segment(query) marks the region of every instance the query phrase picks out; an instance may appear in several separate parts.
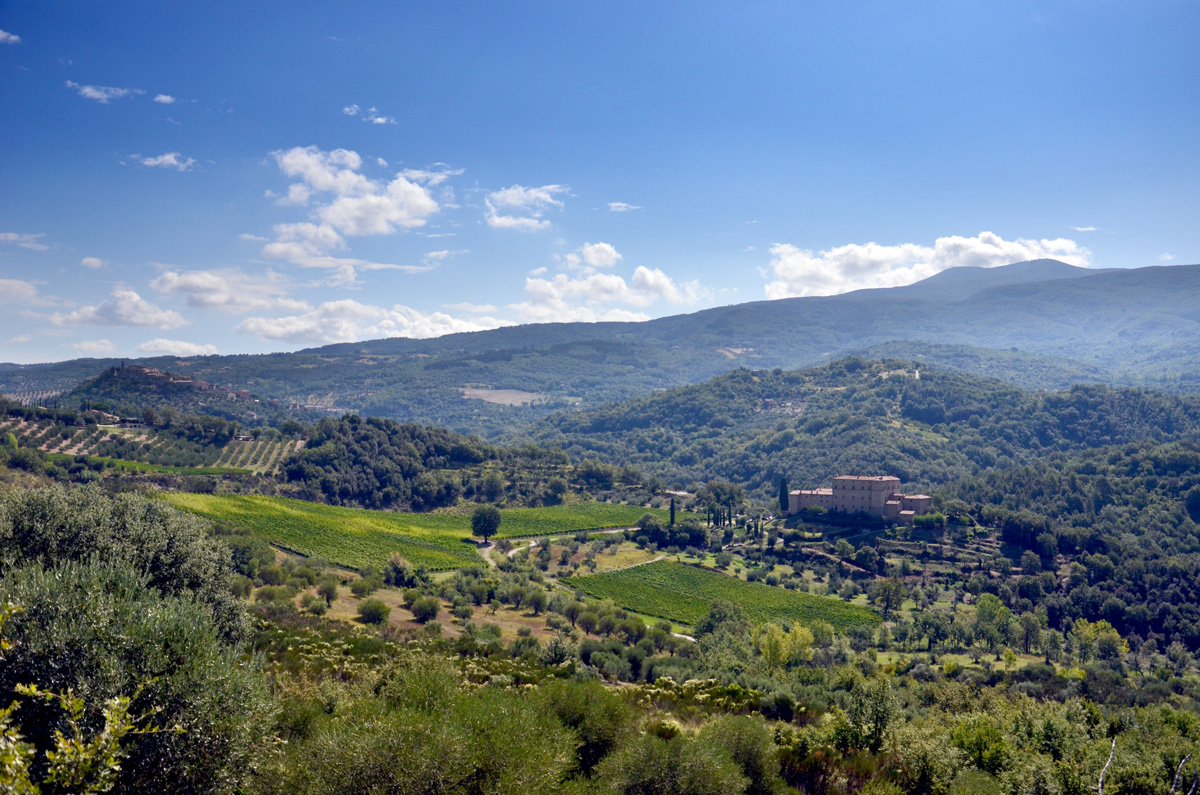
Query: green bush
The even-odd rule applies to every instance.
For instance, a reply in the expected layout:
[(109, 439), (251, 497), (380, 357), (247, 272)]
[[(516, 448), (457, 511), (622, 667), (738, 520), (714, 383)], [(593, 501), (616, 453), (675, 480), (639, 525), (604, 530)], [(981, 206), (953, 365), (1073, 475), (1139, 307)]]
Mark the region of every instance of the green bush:
[(368, 624), (382, 624), (386, 622), (392, 609), (378, 599), (367, 599), (360, 603), (358, 607), (358, 613), (361, 621)]
[(440, 609), (440, 603), (437, 598), (429, 596), (425, 596), (417, 599), (412, 603), (411, 610), (416, 620), (422, 623), (425, 623), (436, 619)]
[[(208, 605), (189, 596), (162, 596), (151, 585), (152, 579), (126, 562), (68, 561), (46, 569), (38, 562), (6, 570), (0, 580), (0, 603), (11, 602), (21, 608), (4, 626), (5, 638), (13, 643), (0, 666), (0, 692), (10, 695), (19, 683), (59, 692), (70, 691), (98, 710), (109, 698), (132, 697), (131, 715), (150, 715), (153, 724), (182, 730), (140, 736), (122, 765), (115, 790), (119, 792), (211, 793), (236, 791), (244, 783), (260, 752), (274, 708), (264, 678), (254, 661), (226, 643)], [(21, 703), (14, 717), (26, 739), (38, 749), (38, 759), (54, 745), (54, 731), (69, 731), (63, 711), (54, 704), (28, 700)]]

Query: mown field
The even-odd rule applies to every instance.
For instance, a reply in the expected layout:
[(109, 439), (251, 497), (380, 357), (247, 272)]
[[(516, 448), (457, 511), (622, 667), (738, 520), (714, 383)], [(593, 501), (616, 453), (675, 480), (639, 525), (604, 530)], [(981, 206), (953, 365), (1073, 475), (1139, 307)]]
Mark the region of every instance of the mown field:
[[(171, 493), (163, 496), (174, 506), (227, 525), (245, 528), (277, 545), (303, 555), (319, 557), (337, 565), (359, 569), (383, 566), (391, 552), (397, 551), (413, 563), (436, 571), (480, 564), (482, 559), (465, 540), (471, 535), (470, 513), (409, 514), (336, 507), (283, 498), (249, 495), (222, 495)], [(643, 508), (599, 503), (585, 503), (561, 506), (502, 510), (501, 538), (564, 534), (577, 531), (632, 525), (648, 510)]]
[(713, 600), (723, 598), (740, 606), (754, 624), (781, 619), (807, 624), (817, 621), (826, 621), (842, 632), (854, 625), (876, 625), (882, 619), (871, 610), (832, 599), (757, 583), (751, 583), (710, 570), (668, 561), (659, 561), (614, 572), (565, 579), (564, 583), (597, 598), (609, 598), (624, 608), (693, 626), (706, 615)]

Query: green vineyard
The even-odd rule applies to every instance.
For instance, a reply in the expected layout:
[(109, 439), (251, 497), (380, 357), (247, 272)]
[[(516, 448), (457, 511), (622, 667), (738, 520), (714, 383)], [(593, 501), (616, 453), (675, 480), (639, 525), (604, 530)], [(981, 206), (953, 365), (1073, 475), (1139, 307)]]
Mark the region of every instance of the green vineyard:
[[(295, 552), (353, 568), (382, 567), (391, 552), (397, 551), (414, 563), (436, 571), (481, 563), (480, 557), (466, 541), (471, 535), (470, 512), (426, 514), (398, 513), (337, 507), (277, 497), (172, 493), (163, 495), (172, 505), (223, 524), (245, 528), (279, 546)], [(646, 508), (602, 503), (585, 503), (560, 506), (503, 510), (500, 537), (568, 534), (576, 531), (629, 526), (647, 512)]]
[(808, 624), (818, 621), (826, 621), (842, 633), (852, 626), (873, 626), (882, 620), (873, 611), (833, 599), (745, 581), (710, 570), (668, 561), (658, 561), (618, 571), (566, 579), (565, 583), (597, 598), (608, 598), (627, 609), (693, 626), (706, 615), (714, 599), (725, 599), (740, 606), (754, 624), (773, 620), (784, 620)]
[(214, 495), (172, 493), (163, 496), (174, 506), (227, 525), (244, 528), (283, 548), (303, 555), (321, 558), (331, 563), (356, 569), (381, 568), (392, 552), (398, 552), (414, 564), (434, 570), (450, 569), (481, 563), (480, 557), (465, 541), (470, 532), (418, 526), (406, 521), (410, 515), (335, 507), (295, 500), (262, 496)]

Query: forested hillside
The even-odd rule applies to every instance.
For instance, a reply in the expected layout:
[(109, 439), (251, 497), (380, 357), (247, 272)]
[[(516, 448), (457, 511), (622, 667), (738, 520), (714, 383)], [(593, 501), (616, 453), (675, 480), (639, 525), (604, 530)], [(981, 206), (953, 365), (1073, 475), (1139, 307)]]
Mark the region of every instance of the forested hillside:
[[(1200, 442), (1115, 445), (1068, 456), (1059, 455), (1023, 467), (989, 470), (986, 474), (945, 485), (943, 506), (951, 515), (968, 509), (985, 522), (1001, 526), (1003, 540), (1012, 546), (1014, 559), (1024, 550), (1033, 553), (1020, 577), (1012, 579), (1007, 601), (1015, 607), (1024, 599), (1043, 608), (1054, 625), (1080, 618), (1108, 621), (1122, 633), (1140, 639), (1157, 635), (1165, 646), (1177, 640), (1196, 650), (1200, 643)], [(1044, 581), (1038, 576), (1043, 564), (1050, 565), (1060, 555), (1070, 563), (1068, 576), (1060, 583)]]
[(895, 474), (907, 483), (930, 487), (989, 469), (1013, 467), (1055, 452), (1074, 451), (1129, 441), (1190, 438), (1200, 432), (1200, 399), (1140, 389), (1081, 386), (1059, 392), (1028, 392), (999, 381), (929, 369), (914, 370), (908, 362), (848, 359), (804, 371), (738, 370), (700, 385), (679, 388), (595, 410), (554, 415), (533, 427), (528, 434), (542, 446), (559, 447), (577, 460), (592, 455), (617, 464), (630, 464), (677, 484), (723, 479), (740, 483), (761, 496), (769, 495), (782, 476), (795, 487), (825, 486), (834, 475), (854, 472)]

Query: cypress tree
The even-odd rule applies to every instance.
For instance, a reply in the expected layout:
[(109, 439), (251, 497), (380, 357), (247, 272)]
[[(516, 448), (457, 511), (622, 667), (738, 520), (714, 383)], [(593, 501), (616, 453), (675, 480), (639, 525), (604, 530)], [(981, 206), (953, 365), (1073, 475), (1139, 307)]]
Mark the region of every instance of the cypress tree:
[(675, 523), (676, 505), (674, 496), (671, 496), (670, 507), (669, 523), (672, 528)]
[(789, 490), (786, 476), (782, 476), (779, 485), (779, 497), (780, 511), (785, 515), (789, 510)]

